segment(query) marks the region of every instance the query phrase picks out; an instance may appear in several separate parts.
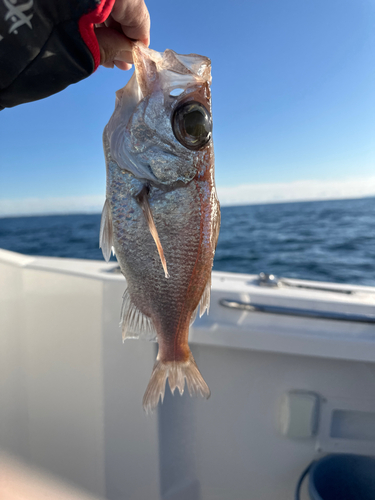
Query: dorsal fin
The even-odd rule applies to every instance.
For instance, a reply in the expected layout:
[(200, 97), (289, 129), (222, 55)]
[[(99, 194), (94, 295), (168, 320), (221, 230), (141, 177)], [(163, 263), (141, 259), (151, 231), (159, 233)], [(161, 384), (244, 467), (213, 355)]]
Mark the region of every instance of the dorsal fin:
[(211, 287), (211, 275), (207, 282), (199, 303), (192, 315), (190, 321), (190, 326), (192, 325), (196, 318), (198, 311), (198, 307), (199, 309), (199, 317), (203, 317), (202, 316), (207, 309), (207, 315), (209, 312), (210, 301)]
[(220, 204), (218, 200), (216, 192), (216, 187), (215, 190), (214, 195), (213, 214), (212, 213), (213, 220), (212, 227), (211, 240), (214, 246), (215, 251), (216, 249), (220, 230), (221, 219)]

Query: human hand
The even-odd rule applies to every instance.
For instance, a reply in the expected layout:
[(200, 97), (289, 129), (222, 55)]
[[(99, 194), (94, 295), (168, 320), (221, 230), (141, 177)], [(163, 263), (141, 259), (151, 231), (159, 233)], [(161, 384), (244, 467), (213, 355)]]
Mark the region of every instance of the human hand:
[(126, 70), (130, 69), (133, 62), (132, 53), (131, 40), (141, 41), (148, 47), (150, 40), (150, 17), (146, 6), (143, 0), (115, 0), (111, 14), (104, 23), (95, 27), (95, 34), (99, 43), (100, 53), (100, 64), (108, 68), (112, 68), (116, 65), (119, 69)]

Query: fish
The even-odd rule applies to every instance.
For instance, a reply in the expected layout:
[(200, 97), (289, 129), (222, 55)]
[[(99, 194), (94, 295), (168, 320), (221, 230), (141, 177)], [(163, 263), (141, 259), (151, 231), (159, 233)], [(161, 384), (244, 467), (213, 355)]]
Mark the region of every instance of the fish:
[(106, 198), (103, 210), (100, 231), (100, 244), (105, 260), (109, 261), (112, 251), (116, 256), (127, 285), (123, 298), (121, 321), (123, 340), (140, 337), (158, 341), (158, 353), (143, 400), (143, 408), (147, 413), (152, 412), (163, 399), (167, 379), (173, 395), (177, 388), (182, 396), (186, 384), (190, 395), (210, 396), (210, 391), (197, 366), (188, 344), (189, 328), (196, 316), (198, 309), (200, 315), (209, 310), (212, 266), (220, 228), (220, 206), (217, 195), (214, 176), (214, 154), (212, 136), (211, 81), (211, 60), (198, 54), (181, 55), (169, 49), (159, 52), (148, 48), (139, 42), (133, 42), (132, 51), (135, 71), (125, 87), (116, 92), (115, 109), (103, 132), (103, 144), (106, 163)]

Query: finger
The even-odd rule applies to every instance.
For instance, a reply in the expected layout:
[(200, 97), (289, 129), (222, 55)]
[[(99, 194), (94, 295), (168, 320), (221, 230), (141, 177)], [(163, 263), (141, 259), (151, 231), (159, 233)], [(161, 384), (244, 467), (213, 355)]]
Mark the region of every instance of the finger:
[(130, 39), (142, 41), (147, 46), (149, 45), (150, 37), (150, 17), (146, 6), (143, 0), (117, 0), (111, 13), (112, 18), (120, 24), (125, 35)]
[(110, 15), (106, 20), (104, 23), (105, 25), (106, 26), (122, 33), (122, 29), (120, 23), (119, 23), (113, 19), (114, 18)]
[(133, 62), (131, 42), (122, 34), (110, 28), (104, 27), (95, 28), (95, 34), (98, 41), (100, 52), (100, 64), (111, 69), (115, 65), (121, 69), (130, 69)]
[(119, 60), (114, 60), (114, 65), (118, 68), (122, 70), (128, 70), (132, 68), (132, 64), (127, 63)]

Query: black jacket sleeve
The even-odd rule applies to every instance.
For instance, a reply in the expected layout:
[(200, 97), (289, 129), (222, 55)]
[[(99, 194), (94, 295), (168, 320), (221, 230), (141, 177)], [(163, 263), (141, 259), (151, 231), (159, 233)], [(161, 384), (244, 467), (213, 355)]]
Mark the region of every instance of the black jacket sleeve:
[(100, 61), (99, 47), (94, 32), (94, 24), (103, 22), (111, 12), (114, 0), (1, 0), (0, 5), (0, 109), (44, 98), (62, 90), (71, 84), (80, 81), (94, 72)]

